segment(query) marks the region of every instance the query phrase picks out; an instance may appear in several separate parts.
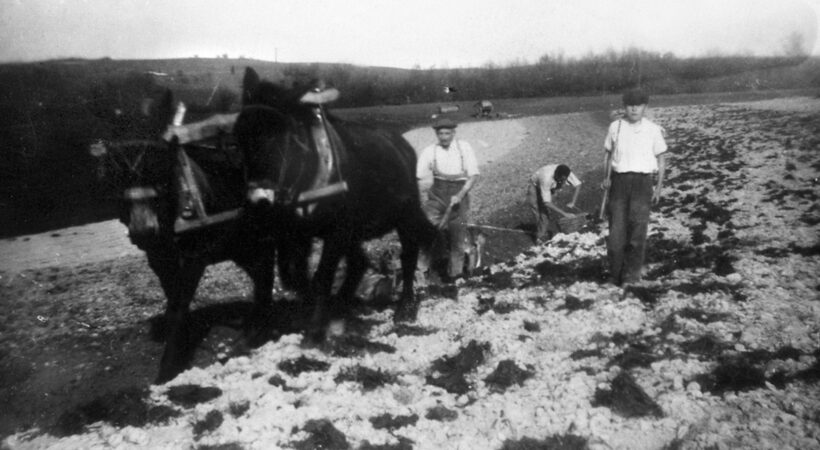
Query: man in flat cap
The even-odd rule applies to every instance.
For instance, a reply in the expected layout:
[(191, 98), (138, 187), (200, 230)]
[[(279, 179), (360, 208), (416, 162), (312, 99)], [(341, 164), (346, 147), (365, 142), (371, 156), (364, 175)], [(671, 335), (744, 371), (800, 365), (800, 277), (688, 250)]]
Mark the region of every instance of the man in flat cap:
[(439, 117), (433, 125), (438, 142), (423, 149), (418, 159), (416, 172), (425, 212), (433, 223), (439, 225), (443, 230), (442, 239), (438, 246), (438, 253), (434, 251), (431, 270), (435, 268), (435, 261), (441, 256), (447, 259), (447, 271), (442, 278), (447, 282), (463, 274), (465, 252), (468, 248), (469, 235), (467, 227), (470, 205), (469, 193), (479, 177), (478, 163), (470, 143), (455, 138), (456, 122), (446, 117)]
[(607, 251), (612, 282), (619, 286), (641, 282), (650, 210), (651, 206), (660, 200), (665, 171), (667, 146), (661, 127), (644, 117), (649, 99), (648, 94), (638, 88), (623, 93), (624, 115), (611, 123), (604, 143), (605, 157), (605, 177), (601, 188), (609, 190), (609, 234), (607, 244)]

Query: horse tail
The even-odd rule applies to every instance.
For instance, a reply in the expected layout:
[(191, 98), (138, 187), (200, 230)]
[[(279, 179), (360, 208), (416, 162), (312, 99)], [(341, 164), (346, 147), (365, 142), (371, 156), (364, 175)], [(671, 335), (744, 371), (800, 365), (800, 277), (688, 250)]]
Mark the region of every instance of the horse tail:
[(411, 215), (409, 222), (409, 227), (411, 227), (413, 239), (419, 246), (422, 250), (429, 251), (439, 234), (438, 227), (432, 223), (419, 205), (413, 208), (409, 208)]

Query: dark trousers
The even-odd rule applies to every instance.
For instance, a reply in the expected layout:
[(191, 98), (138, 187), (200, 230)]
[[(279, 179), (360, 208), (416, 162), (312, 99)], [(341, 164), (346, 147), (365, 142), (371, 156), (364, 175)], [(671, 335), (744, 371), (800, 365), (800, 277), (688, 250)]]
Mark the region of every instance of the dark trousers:
[(612, 280), (617, 284), (627, 283), (640, 281), (644, 258), (653, 189), (653, 183), (651, 174), (629, 173), (613, 173), (611, 180), (609, 208), (609, 233), (607, 251)]
[[(464, 260), (468, 236), (467, 225), (470, 206), (469, 195), (466, 195), (458, 205), (452, 209), (447, 219), (447, 223), (444, 229), (445, 231), (434, 247), (433, 252), (434, 260), (440, 257), (448, 258), (448, 275), (454, 277), (462, 274), (464, 266)], [(431, 222), (436, 225), (440, 224), (452, 196), (457, 194), (464, 185), (466, 181), (451, 181), (435, 179), (423, 208)]]
[(551, 214), (558, 214), (553, 212), (545, 205), (541, 194), (540, 187), (536, 184), (530, 184), (528, 188), (527, 197), (527, 201), (529, 205), (536, 223), (536, 239), (548, 238), (557, 233), (558, 229), (557, 224), (557, 217), (555, 221), (551, 218)]

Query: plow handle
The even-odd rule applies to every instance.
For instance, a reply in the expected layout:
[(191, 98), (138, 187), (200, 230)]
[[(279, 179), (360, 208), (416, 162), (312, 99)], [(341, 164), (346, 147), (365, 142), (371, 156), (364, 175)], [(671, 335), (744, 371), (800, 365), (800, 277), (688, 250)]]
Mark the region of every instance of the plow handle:
[(449, 220), (449, 217), (452, 211), (453, 207), (452, 203), (447, 206), (447, 207), (441, 219), (441, 220), (437, 226), (439, 230), (443, 230), (446, 226)]

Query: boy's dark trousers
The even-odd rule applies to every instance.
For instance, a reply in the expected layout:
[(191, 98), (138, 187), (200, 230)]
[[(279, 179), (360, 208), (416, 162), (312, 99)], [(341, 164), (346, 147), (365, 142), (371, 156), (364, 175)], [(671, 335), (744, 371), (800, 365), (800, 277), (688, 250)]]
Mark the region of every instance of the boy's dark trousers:
[(546, 205), (544, 204), (540, 189), (537, 183), (531, 183), (528, 188), (527, 197), (527, 202), (529, 205), (536, 222), (536, 240), (543, 239), (548, 239), (553, 235), (557, 233), (558, 229), (556, 225), (557, 221), (552, 219), (551, 215), (556, 213), (552, 213)]
[(630, 172), (626, 173), (613, 173), (611, 178), (609, 210), (609, 234), (607, 250), (612, 280), (617, 285), (641, 281), (641, 271), (643, 265), (653, 189), (653, 182), (651, 174)]

